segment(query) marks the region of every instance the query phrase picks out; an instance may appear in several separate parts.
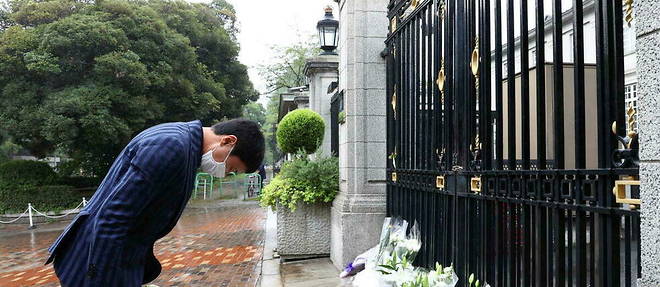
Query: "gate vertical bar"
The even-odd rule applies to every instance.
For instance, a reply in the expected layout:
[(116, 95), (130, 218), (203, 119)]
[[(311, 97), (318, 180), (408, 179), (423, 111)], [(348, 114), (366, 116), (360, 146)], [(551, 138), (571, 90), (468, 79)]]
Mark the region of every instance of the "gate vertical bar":
[[(515, 66), (515, 40), (514, 35), (515, 31), (514, 24), (514, 0), (507, 0), (507, 7), (507, 75), (507, 121), (508, 125), (507, 134), (508, 139), (507, 143), (508, 149), (507, 157), (508, 161), (508, 170), (516, 170), (516, 163), (517, 159), (516, 150), (516, 113)], [(506, 222), (507, 231), (507, 256), (506, 273), (508, 278), (507, 283), (508, 286), (517, 286), (518, 270), (516, 251), (515, 237), (517, 226), (515, 219), (515, 215), (511, 216), (515, 211), (514, 204), (507, 204), (507, 211), (509, 211)], [(511, 195), (511, 184), (510, 180), (507, 184), (507, 196)]]
[[(536, 125), (537, 133), (537, 166), (538, 170), (542, 170), (546, 169), (546, 110), (545, 103), (546, 99), (545, 92), (545, 27), (544, 0), (535, 0), (536, 18), (536, 61), (536, 107), (537, 121)], [(549, 278), (547, 275), (547, 258), (551, 258), (551, 254), (548, 254), (547, 242), (547, 234), (546, 230), (548, 225), (547, 218), (547, 208), (541, 205), (536, 207), (537, 222), (535, 226), (536, 230), (535, 261), (535, 282), (537, 287), (549, 286)], [(539, 176), (536, 183), (538, 188), (536, 197), (539, 199), (545, 197), (544, 182)]]
[(496, 145), (496, 149), (495, 153), (496, 161), (495, 168), (498, 170), (502, 170), (504, 165), (503, 160), (503, 150), (504, 146), (503, 139), (503, 127), (504, 123), (503, 118), (503, 87), (502, 82), (503, 78), (502, 67), (502, 13), (502, 1), (494, 1), (495, 33), (494, 32), (495, 40), (495, 78), (496, 118), (496, 137), (495, 141)]
[[(553, 87), (554, 99), (553, 103), (554, 125), (554, 168), (559, 170), (564, 168), (564, 116), (563, 112), (564, 108), (563, 81), (562, 29), (563, 25), (562, 20), (562, 15), (561, 0), (553, 0), (553, 56)], [(555, 228), (554, 232), (555, 252), (554, 256), (555, 274), (555, 287), (565, 286), (564, 276), (566, 267), (565, 262), (564, 242), (565, 234), (564, 225), (565, 213), (563, 209), (556, 207), (554, 210), (554, 220)], [(560, 201), (562, 190), (561, 180), (556, 176), (553, 191), (555, 201)]]
[[(575, 101), (574, 105), (575, 111), (575, 169), (584, 169), (586, 166), (586, 138), (585, 115), (584, 57), (583, 12), (583, 4), (582, 0), (573, 0), (573, 17), (574, 41), (573, 45), (574, 51), (574, 97)], [(575, 279), (578, 286), (587, 286), (586, 257), (586, 237), (585, 212), (577, 209), (576, 214), (576, 246)], [(576, 184), (575, 190), (576, 204), (584, 204), (583, 199), (584, 190), (582, 185)], [(568, 269), (574, 269), (570, 265)], [(575, 179), (580, 183), (580, 179)]]
[(516, 107), (515, 74), (515, 45), (514, 30), (514, 0), (508, 0), (507, 5), (507, 96), (508, 94), (507, 103), (508, 125), (507, 135), (508, 139), (507, 143), (508, 147), (508, 154), (507, 152), (508, 166), (508, 170), (516, 170)]
[[(625, 114), (624, 70), (623, 43), (623, 1), (612, 1), (612, 12), (614, 41), (613, 48), (614, 53), (613, 62), (613, 73), (614, 78), (611, 82), (613, 85), (612, 94), (615, 103), (614, 110), (617, 123), (622, 123), (617, 125), (617, 134), (622, 135), (626, 135)], [(608, 246), (613, 258), (609, 261), (610, 277), (610, 286), (620, 286), (620, 273), (621, 267), (620, 244), (621, 218), (619, 214), (613, 212), (606, 232), (610, 233), (609, 237), (611, 241)], [(611, 193), (608, 195), (608, 207), (619, 207)]]
[[(530, 170), (530, 129), (529, 84), (529, 55), (528, 22), (528, 0), (520, 0), (520, 30), (521, 88), (521, 132), (522, 138), (521, 140), (522, 162), (521, 166), (522, 170)], [(522, 245), (520, 265), (521, 265), (522, 286), (530, 286), (530, 266), (532, 266), (529, 261), (530, 255), (530, 239), (528, 235), (530, 226), (529, 209), (528, 204), (521, 204), (521, 229), (522, 238), (518, 239)], [(522, 197), (528, 193), (525, 190), (527, 177), (523, 177), (520, 186)]]

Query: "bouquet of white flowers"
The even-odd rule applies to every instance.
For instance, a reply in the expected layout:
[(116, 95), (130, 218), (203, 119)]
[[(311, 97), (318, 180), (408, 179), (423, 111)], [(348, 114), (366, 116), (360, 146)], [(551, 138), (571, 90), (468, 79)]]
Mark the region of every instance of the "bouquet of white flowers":
[(398, 218), (386, 218), (381, 231), (379, 245), (358, 256), (353, 262), (348, 264), (345, 270), (340, 274), (341, 279), (355, 275), (352, 282), (352, 286), (379, 286), (388, 287), (392, 286), (411, 287), (452, 287), (456, 285), (458, 279), (452, 267), (443, 268), (438, 263), (435, 270), (429, 270), (422, 268), (415, 267), (411, 264), (415, 259), (421, 247), (420, 232), (418, 224), (414, 223), (407, 234), (408, 221)]

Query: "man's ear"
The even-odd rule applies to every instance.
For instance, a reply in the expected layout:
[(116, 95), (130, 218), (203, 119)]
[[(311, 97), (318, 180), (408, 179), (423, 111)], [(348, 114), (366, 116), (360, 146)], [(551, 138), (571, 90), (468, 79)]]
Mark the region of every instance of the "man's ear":
[(222, 140), (221, 142), (226, 145), (228, 144), (231, 145), (235, 145), (237, 142), (237, 137), (234, 135), (224, 135)]

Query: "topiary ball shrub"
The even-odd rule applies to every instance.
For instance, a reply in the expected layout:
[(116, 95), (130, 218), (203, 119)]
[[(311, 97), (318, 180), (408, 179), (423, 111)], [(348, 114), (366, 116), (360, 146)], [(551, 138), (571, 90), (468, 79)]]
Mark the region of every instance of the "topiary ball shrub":
[(23, 184), (46, 185), (50, 184), (57, 180), (57, 175), (54, 171), (48, 164), (44, 162), (25, 160), (13, 160), (0, 164), (0, 181), (13, 184)]
[(324, 136), (325, 124), (322, 117), (317, 113), (309, 109), (299, 109), (288, 113), (281, 121), (278, 125), (276, 136), (278, 145), (281, 150), (286, 153), (295, 153), (301, 150), (308, 154), (314, 153), (320, 145)]

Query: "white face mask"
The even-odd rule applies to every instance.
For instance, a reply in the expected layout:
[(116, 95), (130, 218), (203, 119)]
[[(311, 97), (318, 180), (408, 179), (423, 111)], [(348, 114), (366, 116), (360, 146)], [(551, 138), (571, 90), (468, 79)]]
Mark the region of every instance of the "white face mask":
[(213, 153), (217, 147), (211, 150), (203, 155), (201, 159), (201, 165), (200, 167), (202, 171), (208, 173), (213, 176), (219, 178), (224, 178), (226, 174), (226, 162), (228, 158), (233, 150), (233, 145), (223, 162), (217, 162), (213, 157)]

